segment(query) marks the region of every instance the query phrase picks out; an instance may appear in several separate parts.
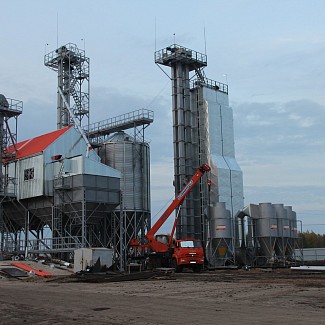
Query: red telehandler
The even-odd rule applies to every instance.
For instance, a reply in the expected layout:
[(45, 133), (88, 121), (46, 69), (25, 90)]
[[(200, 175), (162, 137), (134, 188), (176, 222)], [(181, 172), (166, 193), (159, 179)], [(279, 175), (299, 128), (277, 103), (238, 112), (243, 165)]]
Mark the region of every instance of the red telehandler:
[[(200, 272), (204, 262), (204, 251), (200, 240), (190, 238), (174, 240), (173, 238), (176, 227), (181, 206), (183, 203), (185, 198), (195, 185), (205, 173), (210, 171), (212, 169), (207, 164), (203, 164), (200, 168), (198, 168), (193, 176), (190, 180), (180, 192), (169, 206), (145, 236), (145, 243), (141, 244), (137, 238), (131, 239), (130, 243), (130, 247), (134, 254), (138, 254), (144, 259), (143, 253), (150, 251), (147, 255), (149, 263), (153, 267), (174, 267), (176, 272), (181, 272), (183, 267), (192, 268), (194, 272)], [(170, 235), (156, 235), (157, 231), (159, 230), (176, 208), (179, 208)]]

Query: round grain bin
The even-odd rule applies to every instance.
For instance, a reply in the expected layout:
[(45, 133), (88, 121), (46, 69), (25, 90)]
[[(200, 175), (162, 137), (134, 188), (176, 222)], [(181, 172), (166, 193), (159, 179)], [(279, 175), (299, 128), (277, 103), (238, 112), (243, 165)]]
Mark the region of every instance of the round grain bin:
[[(110, 137), (102, 146), (99, 151), (102, 162), (120, 171), (121, 173), (120, 186), (122, 194), (122, 205), (112, 211), (112, 217), (116, 224), (111, 227), (118, 227), (117, 224), (123, 219), (126, 244), (133, 238), (138, 237), (143, 240), (145, 232), (150, 228), (151, 221), (150, 204), (150, 151), (148, 143), (135, 141), (134, 138), (123, 132), (117, 132)], [(110, 232), (116, 234), (116, 229), (112, 228)], [(121, 239), (117, 236), (114, 240), (117, 242)], [(121, 212), (123, 216), (121, 220)]]
[(150, 211), (150, 151), (148, 143), (137, 142), (130, 136), (124, 132), (119, 132), (112, 135), (103, 145), (100, 151), (100, 155), (102, 162), (120, 171), (121, 173), (121, 189), (123, 196), (123, 209), (126, 210), (137, 211), (141, 210), (146, 211)]

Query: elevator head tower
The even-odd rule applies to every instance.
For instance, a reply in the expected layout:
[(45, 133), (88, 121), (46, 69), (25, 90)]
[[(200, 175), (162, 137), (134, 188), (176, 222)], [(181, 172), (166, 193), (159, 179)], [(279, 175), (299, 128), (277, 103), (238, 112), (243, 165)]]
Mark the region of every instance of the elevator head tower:
[[(44, 60), (44, 65), (58, 73), (58, 87), (62, 92), (67, 102), (72, 109), (79, 125), (89, 125), (89, 58), (85, 56), (85, 51), (80, 49), (75, 44), (69, 43), (45, 55)], [(61, 95), (58, 90), (57, 105), (57, 129), (73, 124), (67, 108)]]
[[(207, 56), (203, 54), (173, 43), (173, 45), (155, 52), (155, 63), (171, 67), (172, 96), (173, 134), (174, 156), (174, 177), (175, 193), (179, 193), (180, 191), (187, 182), (199, 164), (198, 157), (194, 154), (197, 150), (196, 135), (196, 112), (191, 108), (190, 101), (190, 72), (195, 71), (198, 79), (204, 80), (203, 69), (207, 64)], [(202, 221), (195, 200), (199, 200), (199, 194), (195, 188), (189, 195), (185, 201), (182, 208), (177, 229), (177, 236), (185, 238), (191, 236), (201, 239), (201, 225)]]
[[(6, 161), (15, 157), (16, 153), (17, 133), (17, 121), (18, 117), (22, 112), (23, 105), (22, 101), (6, 98), (4, 95), (0, 94), (0, 161), (0, 198), (6, 197), (9, 193), (14, 194), (15, 183), (15, 179), (10, 179), (7, 173), (7, 166)], [(12, 150), (8, 150), (9, 147)]]
[(19, 115), (22, 113), (23, 105), (22, 101), (6, 98), (4, 95), (0, 94), (0, 252), (2, 252), (8, 247), (10, 240), (10, 231), (17, 231), (11, 228), (12, 224), (7, 218), (6, 213), (5, 215), (3, 204), (6, 202), (14, 200), (16, 196), (16, 187), (17, 183), (16, 174), (9, 175), (8, 168), (8, 160), (14, 158), (15, 158), (17, 149), (16, 147), (17, 139), (17, 125)]
[[(177, 236), (181, 238), (192, 237), (206, 241), (211, 240), (215, 234), (219, 235), (226, 232), (215, 231), (218, 229), (208, 229), (222, 222), (223, 227), (229, 227), (227, 236), (237, 237), (236, 223), (229, 219), (229, 225), (224, 224), (225, 219), (221, 210), (217, 208), (219, 203), (225, 203), (225, 209), (229, 211), (232, 220), (238, 211), (243, 208), (243, 187), (242, 172), (235, 159), (233, 120), (232, 110), (229, 106), (227, 85), (206, 78), (203, 70), (207, 65), (207, 56), (203, 54), (175, 44), (155, 52), (155, 63), (171, 67), (172, 95), (173, 134), (174, 150), (174, 168), (175, 190), (177, 194), (197, 167), (205, 163), (211, 167), (209, 186), (204, 179), (196, 186), (185, 200), (180, 215), (177, 231)], [(227, 242), (226, 248), (233, 251), (233, 244), (229, 242), (228, 237), (226, 241), (217, 240), (216, 242)], [(223, 255), (229, 257), (233, 252), (227, 252)]]

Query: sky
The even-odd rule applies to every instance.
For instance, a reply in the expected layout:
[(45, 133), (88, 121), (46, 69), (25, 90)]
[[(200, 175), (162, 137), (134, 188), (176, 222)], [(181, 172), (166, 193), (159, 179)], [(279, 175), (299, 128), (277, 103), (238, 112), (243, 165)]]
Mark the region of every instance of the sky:
[[(88, 1), (76, 0), (51, 2), (38, 0), (0, 0), (1, 9), (0, 14), (0, 92), (7, 97), (23, 100), (24, 110), (18, 121), (18, 140), (24, 140), (56, 129), (56, 97), (57, 77), (55, 72), (44, 66), (44, 55), (62, 45), (72, 42), (85, 51), (90, 60), (90, 122), (96, 122), (141, 108), (153, 110), (155, 115), (154, 123), (146, 129), (146, 138), (150, 141), (151, 157), (151, 188), (153, 221), (159, 217), (161, 210), (174, 195), (172, 183), (173, 177), (171, 86), (170, 79), (154, 64), (154, 51), (176, 43), (199, 52), (207, 53), (208, 63), (205, 73), (208, 78), (229, 84), (229, 99), (234, 115), (235, 141), (236, 158), (243, 171), (245, 204), (263, 202), (282, 203), (292, 206), (303, 226), (303, 230), (325, 233), (325, 173), (324, 169), (325, 153), (325, 32), (325, 2), (321, 0), (230, 0), (226, 1), (212, 0), (169, 0), (161, 1), (139, 0), (100, 0)], [(169, 69), (163, 69), (169, 75)]]

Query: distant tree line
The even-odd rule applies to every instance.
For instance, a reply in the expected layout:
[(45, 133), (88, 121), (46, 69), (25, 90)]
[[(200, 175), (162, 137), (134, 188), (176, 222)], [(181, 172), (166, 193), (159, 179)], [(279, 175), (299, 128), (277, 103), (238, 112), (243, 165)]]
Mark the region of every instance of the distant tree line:
[(302, 239), (303, 247), (304, 248), (325, 248), (325, 234), (317, 234), (312, 231), (308, 231), (300, 233), (299, 233), (298, 237)]

